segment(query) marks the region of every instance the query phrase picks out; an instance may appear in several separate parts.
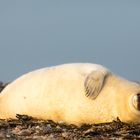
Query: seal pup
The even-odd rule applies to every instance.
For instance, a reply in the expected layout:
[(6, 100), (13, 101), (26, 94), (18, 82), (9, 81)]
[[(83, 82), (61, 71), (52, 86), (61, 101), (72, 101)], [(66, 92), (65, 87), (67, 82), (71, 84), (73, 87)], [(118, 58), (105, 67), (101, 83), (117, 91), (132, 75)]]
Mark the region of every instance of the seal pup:
[(34, 117), (38, 119), (51, 120), (58, 122), (62, 121), (71, 124), (80, 125), (84, 123), (91, 124), (96, 123), (100, 123), (109, 122), (119, 117), (120, 120), (124, 122), (140, 122), (140, 85), (134, 82), (126, 80), (116, 75), (106, 68), (101, 65), (96, 64), (84, 63), (74, 63), (70, 64), (65, 64), (41, 69), (30, 72), (18, 78), (14, 81), (7, 85), (5, 89), (1, 92), (0, 97), (0, 119), (16, 118), (16, 114), (21, 114), (28, 115)]

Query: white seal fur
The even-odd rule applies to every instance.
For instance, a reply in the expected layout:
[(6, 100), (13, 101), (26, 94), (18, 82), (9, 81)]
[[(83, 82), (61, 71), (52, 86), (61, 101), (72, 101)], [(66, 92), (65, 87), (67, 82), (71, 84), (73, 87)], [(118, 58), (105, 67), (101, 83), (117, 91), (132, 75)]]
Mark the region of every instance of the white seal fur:
[(56, 122), (63, 121), (69, 124), (74, 124), (79, 125), (85, 123), (91, 124), (94, 123), (110, 122), (118, 117), (121, 121), (128, 122), (140, 122), (140, 99), (139, 95), (140, 91), (140, 84), (126, 80), (112, 73), (107, 69), (101, 65), (86, 63), (76, 63), (74, 64), (65, 64), (57, 66), (46, 68), (41, 69), (30, 72), (20, 77), (14, 81), (5, 88), (0, 95), (0, 119), (16, 118), (16, 114), (22, 114), (31, 116), (39, 119), (52, 120)]

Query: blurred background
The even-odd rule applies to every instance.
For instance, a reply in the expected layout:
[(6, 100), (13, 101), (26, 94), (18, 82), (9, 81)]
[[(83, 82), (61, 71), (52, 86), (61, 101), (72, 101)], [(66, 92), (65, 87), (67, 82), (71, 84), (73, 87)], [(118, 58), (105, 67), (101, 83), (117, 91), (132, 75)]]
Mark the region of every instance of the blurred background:
[(108, 68), (112, 71), (128, 79), (136, 81), (140, 81), (140, 1), (136, 0), (116, 0), (118, 1), (110, 0), (40, 0), (1, 0), (0, 3), (0, 81), (10, 81), (27, 72), (36, 69), (44, 67), (66, 63), (82, 62), (97, 63), (101, 64)]

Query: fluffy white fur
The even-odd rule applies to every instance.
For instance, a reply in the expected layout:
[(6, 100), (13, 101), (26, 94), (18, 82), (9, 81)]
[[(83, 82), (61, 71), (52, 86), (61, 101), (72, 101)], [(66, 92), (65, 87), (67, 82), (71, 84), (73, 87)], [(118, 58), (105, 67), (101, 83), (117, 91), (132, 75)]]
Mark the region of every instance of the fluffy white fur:
[[(95, 123), (108, 122), (118, 117), (123, 121), (128, 122), (140, 122), (140, 113), (138, 109), (134, 107), (133, 102), (133, 96), (140, 92), (140, 85), (138, 84), (121, 78), (112, 73), (107, 69), (100, 65), (94, 64), (84, 63), (79, 64), (66, 64), (53, 67), (45, 68), (34, 71), (26, 74), (20, 77), (14, 81), (5, 88), (0, 95), (0, 118), (3, 119), (11, 118), (15, 118), (16, 114), (23, 114), (27, 115), (32, 116), (39, 119), (49, 119), (56, 121), (56, 122), (63, 121), (67, 123), (72, 123), (78, 125), (84, 123)], [(93, 91), (92, 86), (99, 89), (95, 94)], [(90, 82), (90, 76), (92, 80), (95, 82)], [(85, 83), (87, 78), (88, 83)], [(87, 89), (84, 87), (87, 86)], [(93, 76), (92, 78), (90, 74)]]

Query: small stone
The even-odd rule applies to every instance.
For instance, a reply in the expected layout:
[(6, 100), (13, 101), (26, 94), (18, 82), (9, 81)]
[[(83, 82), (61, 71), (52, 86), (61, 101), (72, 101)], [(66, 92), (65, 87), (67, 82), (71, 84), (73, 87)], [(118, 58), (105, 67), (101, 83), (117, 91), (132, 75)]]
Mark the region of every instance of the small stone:
[(13, 134), (17, 134), (20, 133), (21, 129), (17, 127), (11, 131)]
[(63, 138), (68, 138), (69, 136), (70, 135), (66, 132), (63, 132), (62, 135)]
[(8, 134), (5, 136), (8, 138), (12, 137)]
[(27, 136), (31, 135), (31, 131), (29, 130), (21, 130), (18, 134), (18, 135), (23, 136)]
[(43, 129), (43, 134), (48, 134), (52, 132), (53, 130), (50, 124), (46, 124), (48, 125), (42, 127)]

